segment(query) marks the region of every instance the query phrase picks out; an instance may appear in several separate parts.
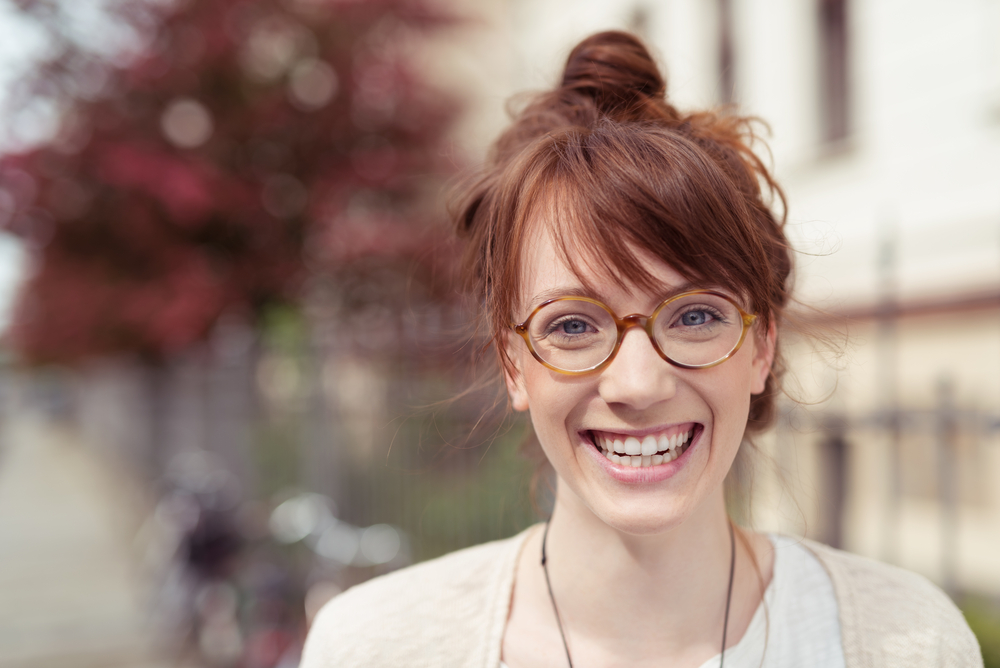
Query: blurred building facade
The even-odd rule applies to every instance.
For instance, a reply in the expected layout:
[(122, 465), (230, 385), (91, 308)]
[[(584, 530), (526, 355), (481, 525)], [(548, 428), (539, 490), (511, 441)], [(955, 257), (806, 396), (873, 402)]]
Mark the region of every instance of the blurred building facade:
[(805, 534), (925, 573), (951, 590), (1000, 595), (1000, 492), (994, 481), (1000, 474), (1000, 71), (1000, 2), (984, 0), (852, 3), (847, 0), (668, 0), (613, 3), (551, 1), (467, 3), (488, 16), (490, 33), (463, 45), (462, 73), (488, 110), (469, 131), (469, 146), (481, 146), (501, 128), (500, 101), (515, 92), (552, 86), (571, 46), (591, 32), (615, 28), (636, 31), (649, 42), (665, 67), (670, 98), (682, 109), (734, 103), (741, 113), (759, 116), (770, 125), (770, 157), (790, 202), (787, 232), (798, 252), (796, 320), (821, 338), (786, 336), (789, 400), (777, 431), (762, 442), (768, 462), (759, 470), (752, 513), (757, 527)]

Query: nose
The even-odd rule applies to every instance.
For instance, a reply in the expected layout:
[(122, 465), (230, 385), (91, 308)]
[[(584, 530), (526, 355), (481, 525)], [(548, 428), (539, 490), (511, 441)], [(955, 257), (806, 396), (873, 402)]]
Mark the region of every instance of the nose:
[(606, 368), (601, 371), (598, 390), (605, 403), (637, 410), (643, 410), (675, 396), (677, 388), (677, 370), (657, 353), (642, 326), (632, 326), (625, 333), (616, 356)]

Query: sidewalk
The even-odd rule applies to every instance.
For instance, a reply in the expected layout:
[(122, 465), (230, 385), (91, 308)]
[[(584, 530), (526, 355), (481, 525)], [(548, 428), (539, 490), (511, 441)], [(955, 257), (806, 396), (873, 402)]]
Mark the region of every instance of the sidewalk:
[(122, 667), (151, 668), (162, 664), (150, 660), (150, 638), (144, 629), (147, 614), (132, 541), (141, 510), (103, 463), (76, 440), (70, 432), (49, 423), (39, 414), (7, 414), (0, 426), (0, 663), (5, 668)]

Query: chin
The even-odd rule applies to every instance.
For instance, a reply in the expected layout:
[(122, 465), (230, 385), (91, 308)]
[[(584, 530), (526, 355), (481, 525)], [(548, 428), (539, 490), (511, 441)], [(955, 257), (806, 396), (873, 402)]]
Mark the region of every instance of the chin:
[(649, 500), (636, 500), (635, 503), (628, 504), (612, 503), (610, 508), (592, 509), (597, 518), (613, 529), (624, 534), (636, 536), (650, 536), (668, 533), (683, 524), (690, 514), (686, 504), (673, 501), (651, 504)]

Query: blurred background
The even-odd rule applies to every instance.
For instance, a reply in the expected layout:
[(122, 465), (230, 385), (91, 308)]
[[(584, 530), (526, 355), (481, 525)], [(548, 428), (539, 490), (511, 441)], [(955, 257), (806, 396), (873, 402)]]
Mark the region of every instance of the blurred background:
[(790, 201), (788, 231), (798, 251), (797, 295), (785, 341), (788, 391), (777, 427), (763, 438), (744, 521), (759, 529), (803, 535), (921, 572), (952, 595), (979, 636), (988, 667), (1000, 663), (1000, 157), (1000, 0), (879, 0), (637, 0), (617, 3), (555, 0), (0, 0), (0, 488), (0, 666), (295, 667), (311, 615), (329, 597), (365, 579), (460, 547), (513, 534), (539, 519), (529, 495), (534, 464), (517, 453), (528, 432), (524, 421), (505, 415), (505, 399), (490, 373), (494, 360), (474, 342), (473, 308), (454, 283), (455, 246), (444, 213), (449, 180), (478, 165), (507, 118), (504, 106), (515, 93), (552, 86), (572, 44), (597, 29), (625, 28), (644, 36), (665, 67), (671, 97), (683, 109), (727, 104), (768, 121), (769, 160)]

